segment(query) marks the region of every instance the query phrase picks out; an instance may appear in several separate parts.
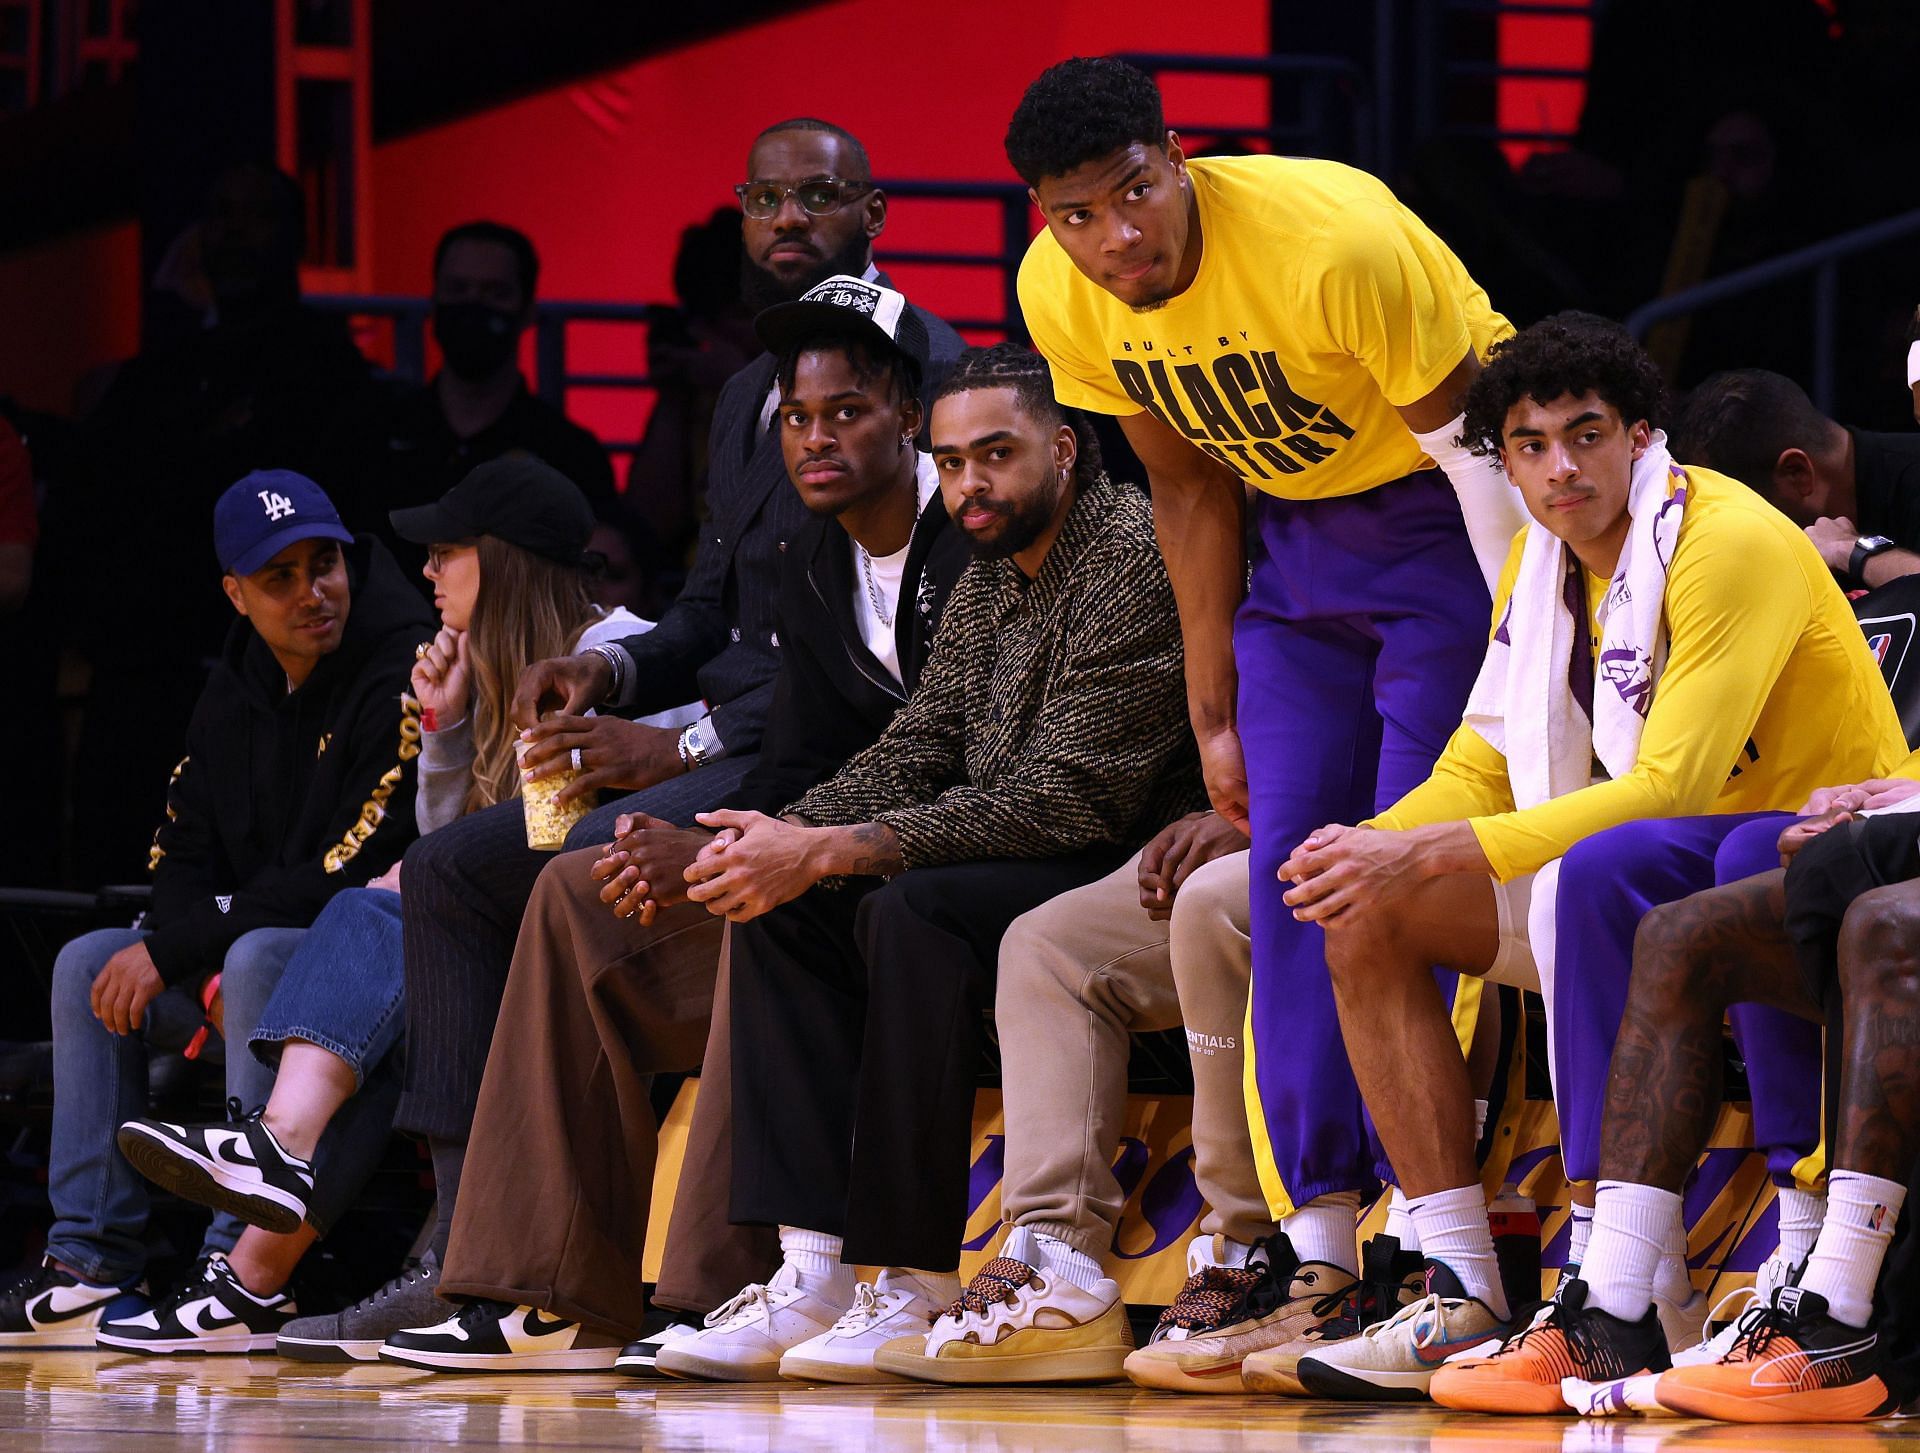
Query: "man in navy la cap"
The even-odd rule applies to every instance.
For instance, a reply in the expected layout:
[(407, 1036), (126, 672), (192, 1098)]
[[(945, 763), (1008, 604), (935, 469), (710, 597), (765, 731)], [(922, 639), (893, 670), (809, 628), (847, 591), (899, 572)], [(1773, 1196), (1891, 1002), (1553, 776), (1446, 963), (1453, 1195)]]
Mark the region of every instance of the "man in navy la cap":
[[(227, 1093), (249, 1111), (265, 1103), (273, 1073), (244, 1048), (296, 942), (333, 894), (384, 873), (411, 843), (419, 710), (408, 693), (415, 646), (432, 635), (432, 618), (381, 543), (349, 534), (327, 494), (306, 477), (287, 471), (256, 471), (228, 488), (214, 507), (214, 541), (224, 591), (239, 616), (197, 702), (151, 853), (152, 905), (140, 928), (102, 929), (68, 942), (56, 960), (52, 996), (55, 1096), (48, 1188), (55, 1218), (42, 1267), (0, 1290), (0, 1349), (110, 1346), (134, 1352), (272, 1351), (276, 1330), (296, 1313), (285, 1284), (314, 1235), (308, 1227), (278, 1237), (218, 1215), (209, 1228), (198, 1265), (177, 1292), (149, 1308), (137, 1293), (145, 1268), (146, 1183), (115, 1147), (118, 1126), (147, 1112), (147, 1032), (151, 1002), (163, 992), (195, 993), (216, 973), (225, 1014)], [(80, 770), (112, 772), (114, 763), (81, 761)], [(235, 1138), (243, 1145), (254, 1130), (243, 1121)]]

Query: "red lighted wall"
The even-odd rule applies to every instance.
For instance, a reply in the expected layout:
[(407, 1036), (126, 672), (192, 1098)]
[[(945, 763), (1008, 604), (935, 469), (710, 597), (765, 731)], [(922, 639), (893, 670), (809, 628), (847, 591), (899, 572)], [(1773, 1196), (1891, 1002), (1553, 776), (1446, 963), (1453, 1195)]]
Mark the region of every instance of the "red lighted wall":
[[(427, 287), (432, 244), (444, 227), (485, 215), (526, 229), (541, 250), (546, 297), (644, 301), (669, 299), (672, 256), (682, 228), (731, 200), (752, 136), (770, 121), (797, 114), (820, 115), (859, 134), (881, 175), (1007, 180), (1001, 145), (1005, 124), (1025, 85), (1048, 64), (1069, 54), (1137, 50), (1259, 54), (1267, 48), (1267, 0), (1220, 0), (1172, 11), (1162, 0), (975, 0), (941, 7), (912, 0), (842, 0), (626, 66), (380, 146), (373, 159), (373, 283), (380, 292), (420, 293)], [(988, 210), (899, 202), (882, 247), (990, 246), (995, 224)], [(1202, 115), (1208, 122), (1245, 123), (1264, 118), (1264, 94), (1257, 82), (1168, 77), (1169, 116)], [(989, 275), (951, 269), (900, 275), (917, 300), (944, 313), (991, 312), (997, 284)], [(606, 437), (634, 437), (645, 403), (633, 394), (575, 395), (569, 409)], [(637, 365), (641, 346), (636, 330), (576, 329), (577, 364), (587, 368)]]
[(130, 355), (137, 347), (140, 303), (138, 226), (129, 222), (90, 230), (0, 256), (0, 392), (11, 393), (28, 407), (64, 413), (75, 406), (74, 390), (91, 368)]
[[(1592, 25), (1589, 0), (1542, 0), (1545, 5), (1559, 5), (1571, 11), (1565, 18), (1548, 14), (1503, 15), (1498, 21), (1498, 54), (1501, 65), (1520, 67), (1586, 68), (1590, 60)], [(1584, 78), (1505, 78), (1499, 83), (1497, 101), (1498, 121), (1502, 128), (1519, 132), (1554, 132), (1569, 136), (1577, 129), (1586, 91)], [(1534, 151), (1551, 148), (1555, 143), (1509, 142), (1502, 147), (1510, 164), (1517, 167)]]

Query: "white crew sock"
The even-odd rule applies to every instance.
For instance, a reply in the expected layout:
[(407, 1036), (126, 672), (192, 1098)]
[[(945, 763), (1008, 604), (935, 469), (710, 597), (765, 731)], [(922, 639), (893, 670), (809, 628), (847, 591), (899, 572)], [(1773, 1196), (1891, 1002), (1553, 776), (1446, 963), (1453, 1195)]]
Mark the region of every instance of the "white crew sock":
[(1357, 1276), (1359, 1266), (1356, 1231), (1360, 1202), (1359, 1192), (1338, 1192), (1318, 1197), (1279, 1221), (1279, 1227), (1287, 1236), (1299, 1261), (1325, 1263)]
[(1015, 1226), (1009, 1235), (1001, 1255), (1022, 1262), (1089, 1292), (1104, 1278), (1100, 1261), (1063, 1240), (1025, 1226)]
[(1583, 1267), (1593, 1227), (1594, 1208), (1576, 1203), (1570, 1208), (1569, 1239), (1566, 1263), (1569, 1267)]
[(804, 1290), (842, 1307), (851, 1305), (856, 1278), (852, 1267), (842, 1264), (843, 1242), (841, 1238), (824, 1233), (782, 1225), (778, 1231), (784, 1263), (795, 1271)]
[(1389, 1207), (1383, 1234), (1396, 1238), (1402, 1251), (1417, 1252), (1421, 1250), (1418, 1230), (1413, 1221), (1405, 1193), (1396, 1185), (1391, 1187)]
[(1682, 1216), (1675, 1219), (1668, 1229), (1666, 1242), (1655, 1272), (1654, 1295), (1661, 1300), (1675, 1306), (1685, 1305), (1694, 1294), (1690, 1268), (1687, 1263), (1687, 1237)]
[(1475, 1127), (1474, 1132), (1474, 1140), (1476, 1147), (1484, 1135), (1489, 1111), (1489, 1102), (1484, 1099), (1475, 1099), (1474, 1104)]
[(1835, 1170), (1830, 1174), (1825, 1218), (1799, 1284), (1802, 1290), (1826, 1298), (1830, 1314), (1841, 1323), (1864, 1329), (1871, 1320), (1872, 1293), (1906, 1195), (1906, 1188), (1893, 1181), (1847, 1170)]
[(1780, 1253), (1789, 1264), (1798, 1266), (1804, 1263), (1812, 1251), (1826, 1215), (1827, 1200), (1825, 1195), (1789, 1186), (1778, 1189), (1776, 1197)]
[(1187, 1255), (1188, 1274), (1193, 1275), (1203, 1267), (1240, 1268), (1245, 1266), (1252, 1249), (1251, 1245), (1220, 1234), (1196, 1236), (1189, 1244)]
[(1684, 1236), (1681, 1195), (1638, 1183), (1601, 1181), (1597, 1191), (1594, 1224), (1580, 1278), (1588, 1285), (1587, 1304), (1630, 1322), (1638, 1322), (1650, 1308), (1658, 1265), (1672, 1242), (1675, 1227)]
[(877, 1292), (904, 1291), (916, 1296), (933, 1307), (938, 1314), (959, 1300), (961, 1287), (956, 1273), (936, 1273), (907, 1268), (885, 1268), (876, 1279), (875, 1288)]
[(1484, 1194), (1478, 1183), (1409, 1200), (1409, 1208), (1425, 1258), (1442, 1263), (1457, 1277), (1468, 1294), (1484, 1302), (1503, 1321), (1510, 1315), (1492, 1239)]

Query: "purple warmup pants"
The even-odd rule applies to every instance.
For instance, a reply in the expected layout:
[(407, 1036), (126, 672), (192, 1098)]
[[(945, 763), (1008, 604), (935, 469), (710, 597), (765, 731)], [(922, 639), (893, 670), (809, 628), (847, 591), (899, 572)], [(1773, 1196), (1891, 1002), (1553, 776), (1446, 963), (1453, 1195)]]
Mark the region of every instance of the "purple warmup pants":
[[(1257, 496), (1252, 509), (1257, 530), (1249, 592), (1235, 624), (1240, 732), (1245, 752), (1253, 832), (1251, 872), (1253, 1104), (1249, 1105), (1257, 1166), (1272, 1209), (1279, 1215), (1326, 1193), (1371, 1189), (1384, 1168), (1365, 1119), (1338, 1025), (1320, 927), (1293, 920), (1276, 871), (1302, 839), (1328, 822), (1354, 823), (1389, 805), (1425, 779), (1460, 718), (1485, 651), (1492, 609), (1450, 484), (1431, 469), (1354, 496), (1305, 502)], [(1449, 996), (1458, 980), (1451, 973), (1438, 976)]]
[[(1769, 812), (1635, 821), (1597, 834), (1575, 845), (1564, 857), (1556, 905), (1558, 946), (1550, 1032), (1554, 1038), (1554, 1091), (1566, 1177), (1571, 1182), (1598, 1179), (1603, 1115), (1611, 1057), (1627, 1003), (1635, 934), (1642, 915), (1656, 906), (1780, 867), (1776, 840), (1792, 813)], [(1771, 1175), (1777, 1185), (1806, 1184), (1825, 1172), (1816, 1157), (1821, 1139), (1822, 1040), (1820, 1026), (1765, 1006), (1739, 1003), (1728, 1015), (1748, 1071), (1756, 1145), (1766, 1152)]]

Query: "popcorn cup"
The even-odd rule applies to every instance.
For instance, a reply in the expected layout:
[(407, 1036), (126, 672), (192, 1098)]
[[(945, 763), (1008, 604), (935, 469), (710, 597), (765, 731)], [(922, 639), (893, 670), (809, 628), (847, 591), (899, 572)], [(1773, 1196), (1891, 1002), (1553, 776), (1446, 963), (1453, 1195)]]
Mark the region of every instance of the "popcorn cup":
[[(569, 831), (591, 812), (593, 804), (586, 796), (557, 806), (552, 798), (582, 774), (569, 766), (557, 766), (546, 775), (521, 785), (527, 846), (535, 851), (556, 851), (563, 847)], [(516, 759), (523, 762), (529, 744), (516, 738), (515, 745)]]

